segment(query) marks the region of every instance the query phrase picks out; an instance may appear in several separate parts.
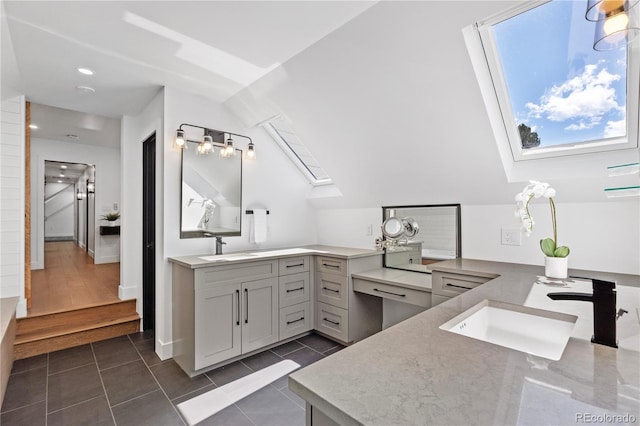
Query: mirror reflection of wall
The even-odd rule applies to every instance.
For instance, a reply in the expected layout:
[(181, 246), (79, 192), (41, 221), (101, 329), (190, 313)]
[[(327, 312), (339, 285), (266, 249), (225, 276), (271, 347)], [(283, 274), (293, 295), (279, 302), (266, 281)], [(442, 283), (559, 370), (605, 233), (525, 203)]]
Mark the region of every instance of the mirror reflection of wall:
[(216, 152), (208, 155), (198, 155), (196, 150), (197, 144), (189, 141), (189, 149), (182, 150), (181, 217), (181, 238), (197, 238), (219, 236), (241, 236), (241, 204), (242, 154), (241, 150), (236, 150), (237, 155), (233, 157), (222, 158)]
[(428, 272), (428, 264), (443, 260), (461, 257), (461, 239), (460, 226), (461, 220), (459, 204), (449, 204), (445, 205), (397, 206), (383, 207), (383, 221), (395, 216), (400, 219), (411, 218), (418, 224), (419, 231), (413, 238), (409, 239), (390, 250), (385, 250), (385, 267), (395, 268), (421, 272)]

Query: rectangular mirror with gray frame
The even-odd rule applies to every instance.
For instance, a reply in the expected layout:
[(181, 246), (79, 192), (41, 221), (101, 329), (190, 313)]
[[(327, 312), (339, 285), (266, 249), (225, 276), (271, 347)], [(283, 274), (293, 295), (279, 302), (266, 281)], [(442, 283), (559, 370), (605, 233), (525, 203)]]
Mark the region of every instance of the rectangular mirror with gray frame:
[[(389, 206), (383, 208), (383, 223), (390, 229), (397, 225), (398, 231), (395, 236), (396, 244), (387, 245), (385, 249), (384, 267), (420, 272), (429, 272), (428, 264), (443, 260), (461, 257), (461, 213), (460, 204), (442, 204), (434, 205)], [(384, 238), (388, 239), (388, 235)]]
[(221, 236), (241, 236), (242, 204), (242, 150), (236, 149), (236, 156), (224, 157), (219, 156), (217, 152), (205, 155), (198, 154), (198, 143), (187, 141), (188, 148), (182, 150), (181, 197), (181, 219), (180, 238), (201, 238)]

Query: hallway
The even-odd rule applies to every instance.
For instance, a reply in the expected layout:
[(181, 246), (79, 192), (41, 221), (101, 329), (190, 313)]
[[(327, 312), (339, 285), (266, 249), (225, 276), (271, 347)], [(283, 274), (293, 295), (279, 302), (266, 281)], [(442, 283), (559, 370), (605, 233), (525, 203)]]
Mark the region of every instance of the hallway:
[(107, 302), (118, 301), (118, 291), (120, 268), (120, 263), (101, 264), (97, 265), (93, 263), (93, 259), (81, 248), (71, 241), (45, 242), (45, 269), (32, 271), (32, 304), (26, 316), (33, 316), (48, 313), (73, 309)]

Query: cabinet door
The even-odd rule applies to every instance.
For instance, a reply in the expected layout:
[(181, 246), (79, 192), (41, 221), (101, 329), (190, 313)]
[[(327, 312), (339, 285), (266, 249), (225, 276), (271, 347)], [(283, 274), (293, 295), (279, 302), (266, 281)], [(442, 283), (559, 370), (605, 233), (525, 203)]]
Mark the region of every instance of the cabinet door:
[(229, 284), (206, 288), (195, 293), (195, 369), (197, 370), (241, 354), (241, 318), (240, 305), (242, 297), (239, 284)]
[(279, 321), (278, 302), (278, 277), (261, 280), (242, 283), (242, 353), (246, 353), (278, 341), (279, 335), (278, 325)]

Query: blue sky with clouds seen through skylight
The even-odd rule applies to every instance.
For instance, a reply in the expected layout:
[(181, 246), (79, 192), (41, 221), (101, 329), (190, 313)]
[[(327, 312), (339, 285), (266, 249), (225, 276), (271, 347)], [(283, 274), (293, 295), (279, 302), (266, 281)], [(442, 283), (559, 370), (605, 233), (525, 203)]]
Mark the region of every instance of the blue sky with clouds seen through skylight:
[(586, 1), (569, 1), (555, 0), (532, 9), (495, 25), (493, 31), (516, 124), (524, 123), (539, 134), (542, 146), (581, 142), (625, 135), (626, 95), (626, 50), (624, 46), (614, 51), (599, 52), (592, 49), (595, 24), (584, 19)]

